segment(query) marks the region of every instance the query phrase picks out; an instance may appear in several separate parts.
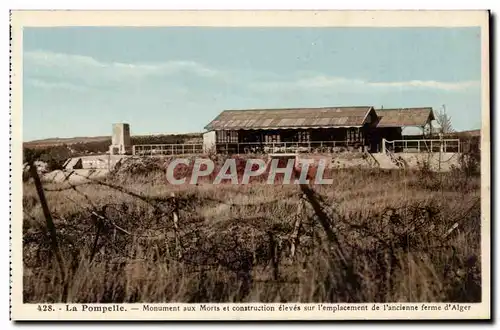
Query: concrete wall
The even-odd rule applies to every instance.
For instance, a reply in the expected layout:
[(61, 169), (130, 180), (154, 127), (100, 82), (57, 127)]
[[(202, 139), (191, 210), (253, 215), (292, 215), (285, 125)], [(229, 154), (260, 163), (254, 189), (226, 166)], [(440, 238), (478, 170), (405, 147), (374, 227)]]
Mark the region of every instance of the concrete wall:
[(342, 154), (341, 153), (337, 154), (300, 154), (298, 159), (313, 159), (315, 164), (319, 164), (320, 160), (323, 159), (326, 163), (328, 168), (351, 168), (355, 167), (362, 168), (369, 168), (373, 167), (367, 160), (363, 158), (361, 153), (346, 153)]
[(421, 167), (423, 163), (428, 163), (431, 170), (436, 171), (447, 171), (451, 170), (453, 166), (458, 167), (459, 163), (460, 153), (397, 153), (394, 155), (400, 156), (406, 163), (409, 168), (413, 168), (417, 169)]
[(103, 159), (83, 159), (82, 162), (82, 168), (85, 169), (93, 169), (91, 168), (98, 169), (108, 169), (111, 165), (111, 164), (107, 159), (107, 157), (103, 157)]
[(99, 156), (82, 157), (82, 169), (114, 169), (117, 164), (120, 163), (125, 156), (115, 155), (110, 156), (107, 155)]
[(71, 158), (67, 160), (63, 166), (64, 168), (69, 170), (74, 169), (82, 169), (83, 167), (82, 161), (81, 158)]
[[(388, 169), (399, 169), (392, 161), (388, 155), (380, 153), (372, 155), (377, 159), (378, 165), (368, 159), (363, 158), (361, 153), (346, 153), (342, 154), (300, 154), (298, 158), (313, 159), (316, 164), (319, 163), (319, 159), (324, 159), (330, 168), (374, 168), (378, 167)], [(441, 157), (439, 153), (396, 153), (395, 156), (403, 159), (408, 169), (418, 169), (422, 168), (423, 164), (427, 163), (431, 171), (440, 171), (444, 172), (449, 171), (454, 167), (459, 167), (459, 162), (460, 154), (456, 153), (441, 153)]]
[(216, 133), (215, 131), (211, 131), (203, 134), (203, 152), (206, 153), (207, 153), (215, 149), (216, 143)]
[[(100, 156), (89, 156), (79, 157), (73, 158), (68, 160), (64, 166), (65, 170), (84, 169), (114, 169), (117, 164), (120, 163), (123, 158), (128, 156), (116, 155), (104, 155)], [(77, 164), (77, 166), (74, 165)]]
[(41, 178), (42, 181), (47, 182), (55, 182), (59, 183), (64, 182), (74, 183), (74, 184), (87, 182), (90, 180), (101, 179), (110, 173), (107, 169), (75, 169), (77, 170), (65, 171), (57, 170), (44, 174)]

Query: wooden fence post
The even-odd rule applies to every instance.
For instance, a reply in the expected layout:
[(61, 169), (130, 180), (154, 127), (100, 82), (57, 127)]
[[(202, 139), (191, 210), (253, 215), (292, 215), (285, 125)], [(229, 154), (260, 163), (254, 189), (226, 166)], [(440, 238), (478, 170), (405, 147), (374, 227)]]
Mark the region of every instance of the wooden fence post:
[(175, 193), (171, 192), (171, 196), (173, 200), (174, 209), (173, 211), (173, 215), (174, 233), (177, 256), (180, 260), (182, 258), (182, 254), (180, 241), (179, 236), (179, 227), (178, 223), (179, 219), (179, 214), (178, 201), (175, 197)]
[(279, 254), (278, 245), (276, 240), (272, 231), (268, 232), (270, 244), (270, 256), (272, 264), (273, 270), (273, 277), (275, 281), (279, 281)]
[(41, 205), (44, 216), (46, 221), (46, 225), (49, 232), (51, 243), (51, 247), (55, 256), (59, 269), (62, 283), (64, 287), (63, 298), (64, 303), (67, 295), (67, 286), (65, 285), (66, 277), (66, 272), (64, 268), (64, 261), (58, 245), (56, 229), (50, 212), (44, 192), (42, 184), (35, 165), (33, 159), (29, 163), (29, 167), (31, 176), (32, 176)]
[(305, 198), (309, 203), (317, 217), (325, 232), (329, 241), (336, 245), (337, 255), (344, 267), (348, 267), (347, 259), (337, 236), (331, 227), (329, 222), (329, 218), (321, 206), (319, 202), (313, 189), (312, 189), (306, 184), (300, 184), (299, 186)]
[[(103, 219), (97, 217), (93, 215), (92, 216), (96, 223), (96, 236), (94, 241), (93, 246), (89, 260), (90, 264), (93, 260), (97, 252), (97, 247), (101, 232), (104, 226)], [(116, 232), (116, 228), (114, 228), (113, 240), (113, 244), (114, 243)]]
[(292, 258), (295, 256), (296, 250), (299, 243), (299, 232), (303, 218), (303, 214), (304, 202), (302, 198), (301, 198), (298, 205), (298, 208), (296, 217), (297, 217), (294, 225), (294, 229), (291, 236), (291, 249), (290, 253)]

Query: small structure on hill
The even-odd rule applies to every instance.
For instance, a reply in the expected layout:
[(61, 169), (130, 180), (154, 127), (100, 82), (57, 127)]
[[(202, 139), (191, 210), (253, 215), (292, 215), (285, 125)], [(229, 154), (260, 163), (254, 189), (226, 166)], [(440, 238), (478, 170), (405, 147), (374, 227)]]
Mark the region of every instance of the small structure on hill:
[(119, 154), (122, 155), (131, 153), (132, 149), (130, 134), (130, 128), (129, 124), (125, 123), (116, 123), (112, 125), (112, 143), (110, 147), (109, 146), (109, 151), (110, 155), (115, 155)]

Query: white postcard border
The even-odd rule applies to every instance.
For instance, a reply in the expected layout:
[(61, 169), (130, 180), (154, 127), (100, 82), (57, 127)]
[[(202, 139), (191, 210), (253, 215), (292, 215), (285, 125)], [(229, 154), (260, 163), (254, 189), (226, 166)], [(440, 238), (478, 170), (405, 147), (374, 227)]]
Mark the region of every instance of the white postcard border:
[[(12, 124), (11, 147), (11, 197), (12, 201), (11, 218), (11, 242), (12, 252), (11, 299), (13, 320), (295, 320), (321, 320), (350, 319), (354, 320), (379, 319), (490, 319), (490, 262), (490, 210), (490, 138), (489, 39), (489, 15), (486, 11), (280, 11), (169, 11), (12, 11), (11, 28), (11, 39), (12, 72), (11, 81), (11, 120)], [(291, 311), (257, 312), (245, 312), (232, 310), (238, 306), (264, 306), (279, 308), (279, 304), (204, 304), (208, 306), (228, 306), (229, 311), (206, 312), (142, 312), (143, 306), (198, 306), (203, 304), (117, 304), (128, 311), (90, 312), (65, 312), (66, 304), (52, 304), (52, 312), (38, 312), (39, 304), (22, 304), (22, 266), (22, 185), (22, 181), (22, 27), (75, 26), (167, 26), (173, 26), (315, 26), (319, 27), (336, 26), (392, 27), (443, 26), (452, 27), (481, 26), (482, 68), (481, 86), (482, 92), (481, 166), (482, 251), (481, 255), (482, 273), (482, 302), (475, 304), (452, 304), (458, 306), (470, 306), (470, 311), (449, 310), (438, 312), (393, 310), (389, 311), (373, 310), (374, 306), (419, 306), (423, 304), (358, 304), (369, 306), (368, 311), (329, 311), (295, 312)], [(288, 303), (283, 306), (315, 306), (320, 304), (298, 304)], [(326, 306), (352, 306), (355, 304), (321, 304)], [(88, 304), (88, 306), (114, 306), (111, 304)], [(428, 304), (430, 306), (440, 306), (444, 309), (447, 304)], [(81, 309), (82, 304), (69, 304)]]

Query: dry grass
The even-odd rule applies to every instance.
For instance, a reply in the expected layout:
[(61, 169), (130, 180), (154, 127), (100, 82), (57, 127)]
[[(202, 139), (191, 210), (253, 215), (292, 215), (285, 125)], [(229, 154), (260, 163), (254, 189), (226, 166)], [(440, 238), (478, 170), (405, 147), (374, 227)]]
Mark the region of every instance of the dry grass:
[[(47, 192), (47, 199), (54, 218), (68, 276), (62, 282), (52, 255), (42, 213), (34, 187), (30, 184), (24, 185), (24, 302), (30, 302), (208, 302), (384, 302), (449, 301), (472, 302), (481, 300), (479, 178), (467, 179), (446, 174), (427, 180), (440, 181), (438, 186), (423, 180), (418, 173), (349, 170), (338, 170), (330, 173), (334, 179), (334, 185), (313, 186), (330, 227), (338, 237), (339, 245), (329, 240), (308, 202), (298, 216), (301, 194), (299, 186), (254, 184), (241, 186), (203, 184), (198, 186), (173, 187), (166, 184), (161, 175), (155, 172), (111, 179), (109, 183), (118, 183), (128, 190), (148, 197), (146, 202), (103, 185), (81, 185), (74, 189)], [(181, 246), (177, 250), (172, 222), (173, 200), (168, 198), (173, 190), (178, 197), (180, 231), (178, 235)], [(290, 257), (290, 237), (298, 217), (302, 218), (297, 253)], [(106, 218), (96, 239), (99, 220), (92, 211)], [(458, 221), (460, 226), (444, 239), (446, 233)], [(61, 185), (46, 184), (47, 189), (58, 189)], [(129, 234), (119, 231), (112, 223), (126, 230)], [(340, 248), (345, 258), (338, 257)]]

